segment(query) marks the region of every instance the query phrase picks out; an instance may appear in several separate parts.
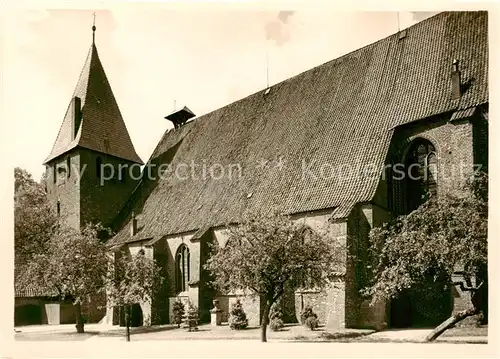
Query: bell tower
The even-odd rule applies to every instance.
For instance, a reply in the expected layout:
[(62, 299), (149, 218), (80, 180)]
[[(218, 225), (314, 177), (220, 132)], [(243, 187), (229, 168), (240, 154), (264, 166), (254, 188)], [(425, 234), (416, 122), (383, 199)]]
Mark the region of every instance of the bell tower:
[(92, 28), (92, 43), (66, 112), (58, 134), (49, 156), (45, 160), (48, 196), (58, 214), (70, 225), (76, 228), (81, 228), (87, 223), (95, 223), (99, 222), (105, 226), (110, 226), (113, 220), (127, 200), (138, 183), (140, 175), (140, 166), (144, 164), (135, 150), (100, 60), (95, 43), (95, 22)]

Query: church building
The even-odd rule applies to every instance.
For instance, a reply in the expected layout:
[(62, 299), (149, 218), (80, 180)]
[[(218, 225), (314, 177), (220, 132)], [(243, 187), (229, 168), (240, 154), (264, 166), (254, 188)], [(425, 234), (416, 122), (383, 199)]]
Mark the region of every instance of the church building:
[[(211, 244), (223, 245), (227, 239), (225, 224), (239, 222), (250, 212), (281, 212), (318, 230), (327, 229), (332, 241), (346, 242), (346, 266), (329, 289), (291, 291), (285, 298), (286, 314), (293, 322), (304, 306), (311, 305), (322, 323), (331, 328), (347, 328), (412, 326), (441, 318), (427, 318), (411, 297), (371, 306), (359, 293), (366, 283), (368, 231), (398, 215), (409, 213), (421, 204), (427, 192), (436, 195), (460, 187), (479, 165), (486, 170), (488, 162), (488, 18), (486, 12), (444, 12), (380, 40), (199, 117), (185, 107), (165, 117), (174, 127), (167, 129), (145, 165), (136, 153), (112, 90), (93, 41), (55, 142), (46, 161), (48, 194), (55, 209), (78, 229), (90, 222), (99, 222), (112, 228), (115, 234), (108, 242), (110, 249), (117, 254), (142, 250), (160, 265), (166, 278), (163, 292), (150, 304), (138, 303), (135, 310), (143, 325), (172, 322), (172, 304), (178, 299), (197, 305), (202, 321), (209, 322), (214, 299), (218, 299), (226, 315), (231, 304), (240, 298), (251, 325), (258, 325), (261, 311), (259, 297), (219, 294), (208, 285), (209, 274), (204, 270)], [(440, 299), (444, 318), (465, 304), (468, 293), (453, 289)], [(396, 176), (398, 165), (407, 170), (413, 163), (428, 176)], [(116, 324), (120, 321), (117, 309), (109, 308), (102, 315), (102, 321)]]

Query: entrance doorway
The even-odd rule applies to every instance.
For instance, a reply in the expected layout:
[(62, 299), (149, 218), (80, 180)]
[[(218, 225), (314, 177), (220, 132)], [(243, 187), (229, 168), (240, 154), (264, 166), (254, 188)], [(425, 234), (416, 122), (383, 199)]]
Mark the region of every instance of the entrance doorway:
[(139, 304), (133, 304), (131, 308), (131, 327), (138, 327), (143, 325), (143, 315), (141, 307)]

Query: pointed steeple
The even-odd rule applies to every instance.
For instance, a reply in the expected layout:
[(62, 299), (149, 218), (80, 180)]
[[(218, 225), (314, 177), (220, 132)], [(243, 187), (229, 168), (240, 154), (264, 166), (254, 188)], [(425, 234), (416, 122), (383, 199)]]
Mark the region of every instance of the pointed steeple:
[(44, 164), (76, 147), (82, 147), (141, 164), (144, 164), (135, 150), (100, 60), (95, 43), (95, 22), (92, 28), (93, 34), (93, 40), (86, 61), (79, 78), (59, 132), (50, 154), (45, 160)]

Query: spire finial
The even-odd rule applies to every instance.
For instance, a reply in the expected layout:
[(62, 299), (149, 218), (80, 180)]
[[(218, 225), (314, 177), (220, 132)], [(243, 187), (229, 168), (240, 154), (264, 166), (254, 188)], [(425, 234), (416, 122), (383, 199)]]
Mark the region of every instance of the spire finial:
[(96, 14), (94, 11), (93, 16), (93, 24), (92, 28), (93, 34), (93, 45), (95, 42), (95, 33), (96, 29), (95, 22)]

